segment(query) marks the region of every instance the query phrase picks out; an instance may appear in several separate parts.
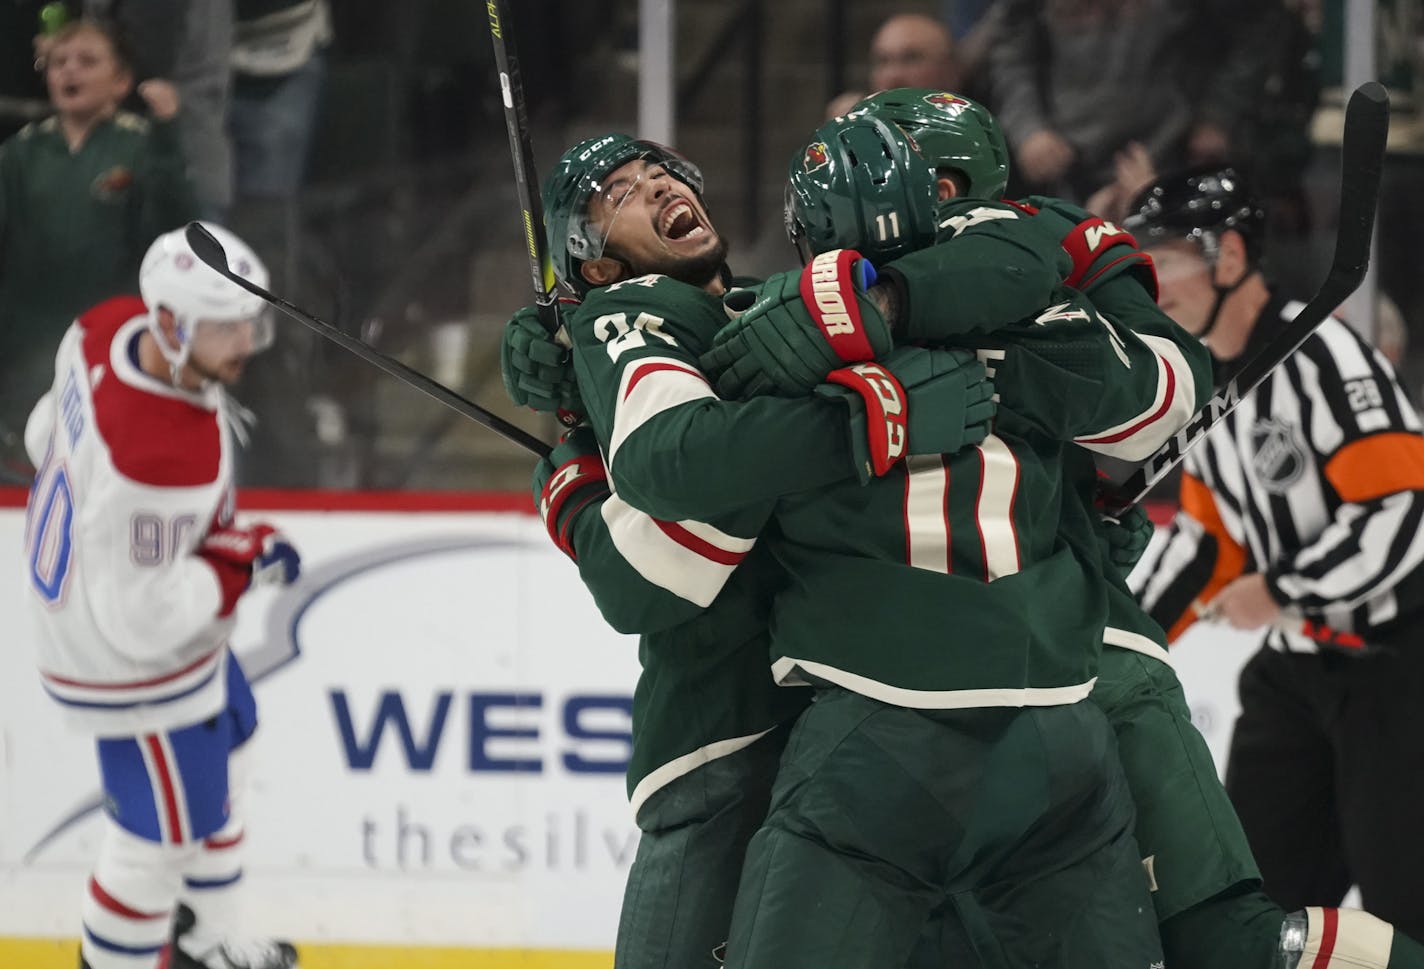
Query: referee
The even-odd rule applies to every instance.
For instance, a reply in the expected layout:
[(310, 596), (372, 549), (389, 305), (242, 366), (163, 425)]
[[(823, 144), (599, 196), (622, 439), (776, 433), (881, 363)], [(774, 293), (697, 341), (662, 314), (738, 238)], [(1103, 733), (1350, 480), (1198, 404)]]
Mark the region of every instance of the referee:
[[(1353, 883), (1359, 885), (1365, 909), (1416, 938), (1424, 937), (1424, 612), (1424, 444), (1420, 421), (1386, 361), (1345, 324), (1331, 317), (1186, 457), (1179, 510), (1163, 544), (1136, 571), (1133, 584), (1145, 607), (1174, 638), (1196, 619), (1214, 615), (1242, 630), (1264, 630), (1264, 644), (1242, 670), (1239, 686), (1242, 711), (1231, 739), (1226, 782), (1272, 899), (1289, 912), (1310, 905), (1337, 906)], [(1164, 177), (1135, 199), (1125, 225), (1156, 260), (1163, 310), (1209, 346), (1221, 386), (1304, 307), (1274, 290), (1260, 267), (1265, 215), (1234, 168), (1212, 168)], [(1323, 647), (1301, 632), (1304, 619), (1361, 637), (1368, 649)]]

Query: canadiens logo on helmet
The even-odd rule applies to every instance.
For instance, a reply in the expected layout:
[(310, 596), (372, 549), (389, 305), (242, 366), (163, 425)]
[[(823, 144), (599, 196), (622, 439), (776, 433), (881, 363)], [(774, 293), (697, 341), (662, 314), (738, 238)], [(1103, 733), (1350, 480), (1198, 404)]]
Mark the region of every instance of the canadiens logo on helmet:
[(945, 110), (955, 116), (959, 115), (971, 105), (970, 101), (958, 95), (948, 92), (938, 92), (924, 96), (923, 100), (927, 103)]
[(808, 146), (803, 157), (803, 169), (808, 173), (815, 171), (829, 164), (830, 160), (828, 146), (823, 142), (817, 142)]

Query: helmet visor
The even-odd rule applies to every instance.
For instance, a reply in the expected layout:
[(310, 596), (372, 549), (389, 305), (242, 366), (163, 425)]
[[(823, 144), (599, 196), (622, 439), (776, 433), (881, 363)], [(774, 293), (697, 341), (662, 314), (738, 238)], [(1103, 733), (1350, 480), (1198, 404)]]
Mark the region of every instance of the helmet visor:
[(194, 354), (206, 359), (222, 359), (251, 356), (270, 347), (274, 338), (274, 324), (270, 308), (265, 308), (256, 315), (248, 318), (223, 320), (201, 319), (194, 324), (188, 339)]
[(703, 189), (703, 177), (699, 168), (690, 162), (661, 150), (648, 149), (621, 162), (610, 171), (597, 176), (585, 176), (579, 183), (576, 196), (587, 200), (582, 211), (574, 214), (569, 221), (567, 244), (569, 254), (583, 262), (602, 257), (617, 219), (626, 204), (640, 192), (647, 190), (650, 182), (660, 178), (672, 177), (688, 186), (700, 197)]

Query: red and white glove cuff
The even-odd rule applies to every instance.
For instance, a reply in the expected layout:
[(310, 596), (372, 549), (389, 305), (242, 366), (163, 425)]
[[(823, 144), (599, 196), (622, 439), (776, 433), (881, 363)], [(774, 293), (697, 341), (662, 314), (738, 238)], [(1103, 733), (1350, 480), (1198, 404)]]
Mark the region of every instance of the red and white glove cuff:
[(212, 529), (204, 539), (196, 552), (214, 569), (220, 586), (221, 602), (218, 617), (225, 617), (231, 614), (238, 600), (251, 584), (254, 563), (263, 553), (270, 536), (276, 535), (276, 529), (269, 525), (259, 524), (244, 528), (225, 527)]
[[(572, 559), (577, 560), (572, 543), (572, 525), (579, 510), (607, 489), (607, 473), (602, 461), (597, 455), (582, 455), (560, 466), (543, 485), (539, 505), (539, 512), (551, 538), (560, 549)], [(585, 489), (591, 485), (600, 485), (598, 491), (590, 492)], [(575, 504), (569, 505), (576, 497), (580, 498)]]
[(217, 614), (218, 618), (226, 618), (232, 614), (239, 599), (251, 584), (251, 565), (230, 560), (220, 555), (200, 549), (197, 554), (212, 567), (219, 585), (220, 605)]
[(863, 324), (858, 297), (857, 272), (869, 273), (863, 284), (867, 286), (874, 281), (873, 270), (856, 250), (836, 249), (818, 254), (803, 270), (800, 281), (800, 293), (803, 302), (831, 349), (842, 362), (855, 363), (873, 359), (875, 355)]
[(873, 473), (878, 477), (888, 472), (907, 453), (908, 435), (908, 416), (907, 395), (899, 380), (886, 368), (874, 361), (834, 371), (827, 376), (827, 381), (854, 390), (862, 399), (866, 408), (867, 436)]
[[(1150, 256), (1139, 249), (1136, 240), (1130, 233), (1113, 223), (1095, 216), (1078, 224), (1060, 243), (1072, 260), (1073, 269), (1064, 282), (1068, 286), (1084, 291), (1110, 270), (1125, 271), (1128, 267), (1123, 263), (1134, 263), (1146, 271), (1142, 280), (1155, 300), (1158, 294), (1155, 267)], [(1119, 249), (1118, 254), (1109, 254), (1112, 249)]]

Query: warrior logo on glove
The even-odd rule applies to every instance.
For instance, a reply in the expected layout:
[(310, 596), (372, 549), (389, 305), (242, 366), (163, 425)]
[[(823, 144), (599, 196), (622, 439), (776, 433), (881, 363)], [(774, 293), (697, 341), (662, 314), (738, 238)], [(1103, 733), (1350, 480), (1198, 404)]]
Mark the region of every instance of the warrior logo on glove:
[(855, 362), (875, 357), (864, 331), (855, 292), (865, 290), (874, 282), (875, 272), (855, 250), (833, 249), (817, 255), (804, 273), (801, 282), (801, 296), (806, 305), (814, 308), (813, 315), (826, 340), (844, 362)]

